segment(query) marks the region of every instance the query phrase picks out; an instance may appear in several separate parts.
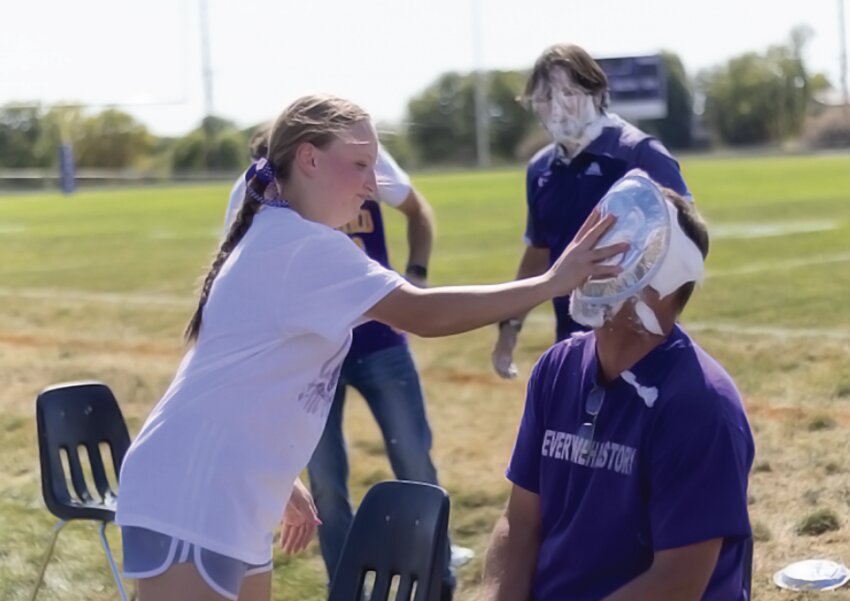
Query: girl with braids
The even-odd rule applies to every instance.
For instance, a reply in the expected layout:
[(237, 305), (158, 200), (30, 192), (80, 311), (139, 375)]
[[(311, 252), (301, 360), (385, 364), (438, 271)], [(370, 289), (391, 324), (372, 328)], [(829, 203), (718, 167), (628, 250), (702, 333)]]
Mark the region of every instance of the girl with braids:
[(421, 336), (443, 336), (471, 330), (527, 310), (555, 296), (565, 295), (589, 277), (608, 277), (620, 269), (601, 262), (625, 250), (624, 245), (593, 249), (611, 222), (593, 215), (564, 255), (542, 276), (500, 285), (419, 289), (367, 257), (339, 228), (356, 217), (364, 201), (375, 196), (376, 133), (367, 113), (349, 101), (327, 96), (305, 96), (282, 112), (270, 131), (268, 159), (259, 161), (246, 173), (247, 196), (217, 255), (202, 286), (198, 307), (186, 330), (189, 348), (170, 387), (149, 416), (127, 454), (122, 469), (117, 521), (122, 526), (125, 575), (139, 579), (140, 601), (270, 600), (272, 533), (283, 513), (282, 543), (286, 551), (302, 550), (316, 529), (315, 508), (298, 479), (321, 436), (342, 361), (350, 345), (352, 327), (373, 319)]

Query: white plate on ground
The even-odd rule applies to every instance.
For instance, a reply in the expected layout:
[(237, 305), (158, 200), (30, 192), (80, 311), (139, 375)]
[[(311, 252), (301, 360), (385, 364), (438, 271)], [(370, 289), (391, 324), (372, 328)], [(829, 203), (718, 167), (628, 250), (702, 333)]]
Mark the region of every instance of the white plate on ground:
[(835, 590), (850, 581), (850, 571), (845, 565), (828, 560), (814, 559), (793, 563), (774, 574), (773, 580), (776, 585), (784, 589), (801, 591), (806, 590)]

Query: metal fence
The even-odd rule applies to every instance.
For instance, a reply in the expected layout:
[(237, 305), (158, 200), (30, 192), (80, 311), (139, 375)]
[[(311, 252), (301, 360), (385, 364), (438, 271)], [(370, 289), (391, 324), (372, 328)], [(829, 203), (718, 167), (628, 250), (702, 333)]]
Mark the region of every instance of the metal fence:
[[(79, 188), (87, 188), (167, 184), (217, 182), (234, 181), (240, 173), (235, 171), (214, 171), (164, 172), (129, 170), (99, 169), (81, 169), (76, 172), (75, 179)], [(10, 170), (0, 169), (0, 192), (15, 192), (36, 191), (51, 192), (61, 190), (59, 169), (18, 169)]]

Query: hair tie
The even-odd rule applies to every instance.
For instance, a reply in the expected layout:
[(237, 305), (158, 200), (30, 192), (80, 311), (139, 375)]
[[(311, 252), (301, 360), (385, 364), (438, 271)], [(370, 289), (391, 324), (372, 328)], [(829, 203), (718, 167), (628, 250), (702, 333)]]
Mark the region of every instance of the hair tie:
[[(262, 204), (268, 206), (282, 208), (288, 208), (289, 204), (286, 200), (278, 198), (274, 170), (270, 162), (265, 158), (259, 158), (248, 170), (245, 176), (247, 192), (253, 199)], [(262, 184), (263, 192), (259, 194), (250, 184), (255, 177)], [(265, 193), (269, 192), (269, 188), (273, 188), (273, 197), (267, 197)]]
[(274, 170), (270, 162), (265, 158), (261, 158), (254, 163), (253, 163), (246, 173), (245, 177), (246, 183), (255, 177), (257, 177), (261, 183), (267, 184), (267, 185), (273, 182), (275, 178)]

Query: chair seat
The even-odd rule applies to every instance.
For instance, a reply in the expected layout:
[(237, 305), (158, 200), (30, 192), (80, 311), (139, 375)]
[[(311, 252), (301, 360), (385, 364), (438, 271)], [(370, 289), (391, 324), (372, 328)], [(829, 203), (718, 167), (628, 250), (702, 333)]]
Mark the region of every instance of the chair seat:
[(113, 522), (115, 517), (117, 499), (110, 495), (104, 502), (94, 501), (84, 501), (72, 500), (68, 502), (54, 503), (49, 503), (48, 510), (58, 518), (66, 521), (77, 520), (94, 520), (104, 522)]

